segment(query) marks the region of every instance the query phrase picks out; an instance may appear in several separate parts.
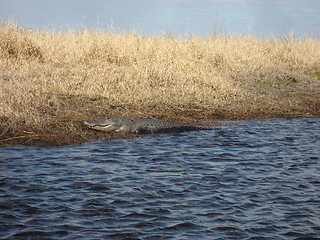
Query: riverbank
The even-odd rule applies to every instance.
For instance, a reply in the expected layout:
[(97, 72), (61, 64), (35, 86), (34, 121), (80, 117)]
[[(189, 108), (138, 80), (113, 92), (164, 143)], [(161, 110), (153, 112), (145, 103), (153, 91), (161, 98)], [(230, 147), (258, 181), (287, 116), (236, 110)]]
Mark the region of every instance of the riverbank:
[[(195, 36), (184, 38), (175, 38), (168, 35), (158, 36), (143, 36), (133, 33), (125, 33), (83, 30), (79, 33), (71, 29), (63, 33), (53, 30), (46, 32), (35, 29), (24, 29), (13, 24), (3, 23), (0, 26), (0, 85), (0, 144), (25, 144), (56, 145), (77, 144), (96, 140), (135, 137), (131, 135), (96, 132), (88, 129), (81, 125), (81, 120), (94, 120), (107, 116), (123, 116), (133, 118), (150, 118), (188, 124), (212, 124), (226, 120), (311, 117), (320, 117), (320, 82), (319, 78), (320, 66), (320, 41), (312, 38), (296, 39), (291, 34), (275, 39), (256, 39), (251, 36), (225, 36), (214, 34), (206, 39)], [(217, 121), (203, 123), (202, 119), (212, 119)]]

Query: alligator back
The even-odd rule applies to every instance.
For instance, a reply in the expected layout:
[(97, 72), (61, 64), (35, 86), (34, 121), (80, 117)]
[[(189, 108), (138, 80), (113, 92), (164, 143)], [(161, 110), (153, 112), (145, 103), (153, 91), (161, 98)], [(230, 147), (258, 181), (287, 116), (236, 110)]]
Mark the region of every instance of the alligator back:
[(212, 128), (197, 126), (193, 126), (178, 124), (163, 121), (148, 119), (135, 119), (131, 121), (132, 125), (133, 123), (132, 132), (136, 133), (140, 133), (144, 134), (149, 133), (156, 133), (175, 132), (191, 131), (200, 130), (207, 130)]

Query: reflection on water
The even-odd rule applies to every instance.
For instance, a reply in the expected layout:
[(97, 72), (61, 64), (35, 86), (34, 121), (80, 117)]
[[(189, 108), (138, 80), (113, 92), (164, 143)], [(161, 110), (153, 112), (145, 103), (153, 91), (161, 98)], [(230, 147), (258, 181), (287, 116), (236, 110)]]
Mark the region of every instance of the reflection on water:
[(107, 28), (112, 24), (116, 29), (125, 30), (135, 29), (146, 34), (158, 34), (164, 30), (168, 30), (174, 35), (180, 35), (187, 32), (202, 36), (206, 36), (212, 32), (215, 25), (219, 31), (230, 33), (246, 33), (250, 30), (251, 34), (258, 36), (262, 34), (270, 36), (272, 34), (280, 36), (294, 30), (298, 38), (312, 33), (315, 37), (320, 38), (319, 26), (320, 20), (320, 2), (316, 0), (303, 1), (299, 0), (230, 0), (226, 1), (222, 0), (139, 0), (134, 1), (128, 0), (110, 0), (106, 1), (100, 0), (89, 1), (85, 0), (58, 0), (54, 1), (32, 0), (17, 0), (13, 1), (0, 1), (0, 17), (12, 17), (20, 24), (24, 26), (47, 27), (53, 26), (64, 29), (70, 27), (79, 29), (85, 26), (91, 28)]
[(320, 119), (298, 119), (292, 120), (258, 121), (244, 121), (235, 125), (219, 127), (213, 130), (168, 134), (149, 135), (139, 139), (129, 140), (104, 141), (77, 146), (71, 146), (59, 148), (46, 148), (15, 146), (1, 146), (0, 151), (0, 239), (7, 239), (258, 239), (291, 239), (313, 237), (320, 237), (319, 173), (320, 169)]

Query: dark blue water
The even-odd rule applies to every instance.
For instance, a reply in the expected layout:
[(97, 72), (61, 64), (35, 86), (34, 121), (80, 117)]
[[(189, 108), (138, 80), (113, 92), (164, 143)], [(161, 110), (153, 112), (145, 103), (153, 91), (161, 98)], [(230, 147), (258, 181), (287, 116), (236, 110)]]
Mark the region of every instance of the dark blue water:
[(139, 139), (129, 140), (104, 141), (77, 146), (71, 146), (59, 148), (46, 148), (15, 146), (0, 146), (0, 239), (281, 239), (316, 238), (320, 237), (320, 119), (297, 119), (295, 120), (246, 121), (208, 131), (187, 132), (178, 134), (167, 134), (149, 135)]

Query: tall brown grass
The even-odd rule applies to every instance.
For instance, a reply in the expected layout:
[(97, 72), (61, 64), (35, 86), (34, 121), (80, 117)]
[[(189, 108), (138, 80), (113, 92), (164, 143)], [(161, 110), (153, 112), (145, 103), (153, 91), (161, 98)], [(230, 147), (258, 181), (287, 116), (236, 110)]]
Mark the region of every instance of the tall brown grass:
[[(27, 127), (42, 126), (54, 118), (60, 119), (62, 115), (81, 119), (84, 110), (91, 107), (90, 103), (98, 100), (114, 106), (122, 105), (160, 110), (173, 109), (202, 109), (214, 113), (217, 109), (228, 108), (232, 103), (256, 101), (259, 97), (256, 92), (252, 93), (252, 87), (257, 88), (259, 83), (277, 84), (298, 83), (308, 83), (319, 81), (305, 72), (320, 71), (320, 42), (312, 38), (297, 39), (291, 34), (278, 38), (269, 38), (257, 39), (249, 35), (237, 36), (224, 36), (215, 34), (205, 39), (195, 36), (177, 38), (166, 35), (160, 36), (144, 36), (130, 32), (108, 32), (101, 30), (88, 30), (59, 32), (55, 30), (47, 31), (23, 28), (11, 23), (1, 23), (0, 28), (0, 120), (7, 123), (19, 122)], [(73, 108), (65, 107), (70, 103), (78, 105)]]

